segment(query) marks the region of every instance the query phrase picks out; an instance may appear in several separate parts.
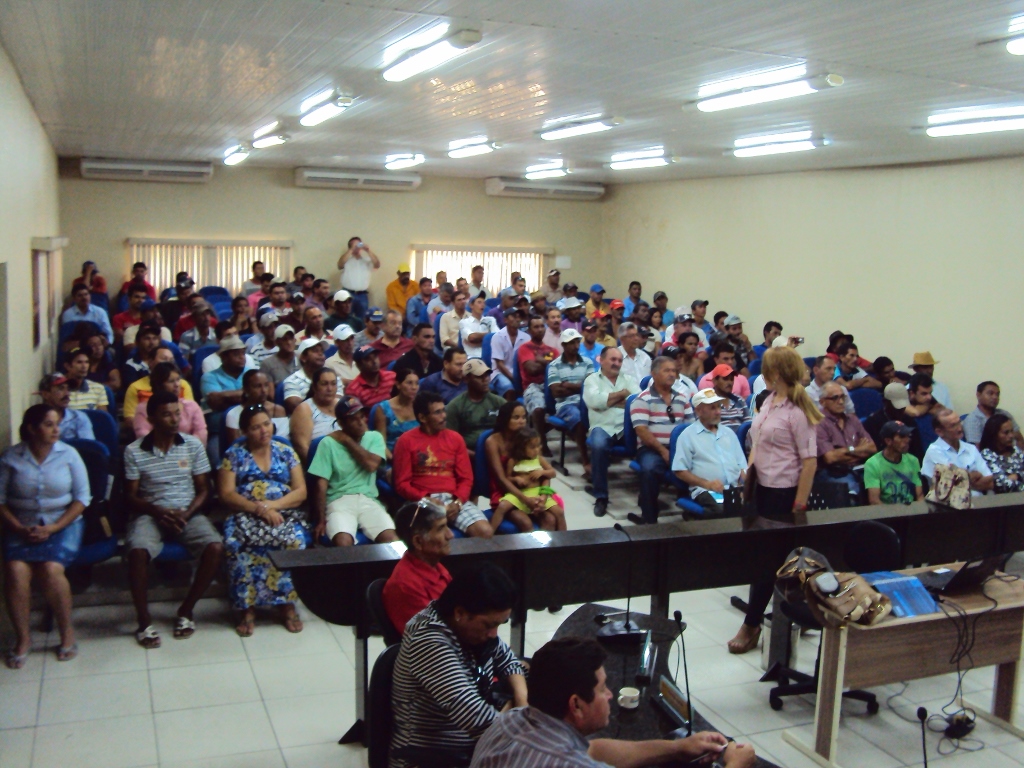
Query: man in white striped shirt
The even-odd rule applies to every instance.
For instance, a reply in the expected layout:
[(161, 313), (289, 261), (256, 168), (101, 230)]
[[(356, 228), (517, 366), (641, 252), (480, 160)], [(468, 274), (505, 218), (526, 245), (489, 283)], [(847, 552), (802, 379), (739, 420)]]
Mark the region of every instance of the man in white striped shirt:
[(530, 705), (504, 713), (495, 720), (476, 746), (470, 768), (605, 768), (610, 765), (648, 766), (666, 762), (685, 763), (714, 759), (713, 765), (725, 768), (748, 768), (756, 763), (755, 751), (748, 745), (729, 743), (725, 736), (714, 732), (700, 732), (679, 740), (652, 740), (635, 742), (613, 739), (585, 739), (609, 725), (611, 692), (604, 667), (605, 650), (595, 640), (570, 637), (551, 641), (538, 650), (531, 661), (530, 680)]

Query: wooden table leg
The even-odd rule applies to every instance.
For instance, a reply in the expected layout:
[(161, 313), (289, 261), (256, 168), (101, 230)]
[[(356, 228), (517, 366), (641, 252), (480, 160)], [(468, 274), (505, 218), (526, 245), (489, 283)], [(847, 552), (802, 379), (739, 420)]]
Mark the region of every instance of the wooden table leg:
[(1013, 662), (997, 665), (996, 670), (995, 685), (993, 697), (992, 711), (995, 716), (1007, 722), (1012, 722), (1016, 703), (1016, 687), (1018, 676), (1018, 662)]
[(822, 633), (822, 647), (815, 715), (815, 752), (827, 761), (834, 763), (844, 681), (847, 634), (848, 630), (844, 627), (835, 628), (826, 626)]

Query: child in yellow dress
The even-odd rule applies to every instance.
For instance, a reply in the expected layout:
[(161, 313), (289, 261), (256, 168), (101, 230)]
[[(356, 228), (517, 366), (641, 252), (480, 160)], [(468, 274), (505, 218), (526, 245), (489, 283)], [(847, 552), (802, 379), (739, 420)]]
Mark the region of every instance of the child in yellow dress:
[(543, 482), (555, 477), (555, 471), (541, 455), (541, 438), (538, 432), (530, 428), (524, 428), (518, 432), (510, 450), (510, 457), (506, 466), (506, 475), (514, 485), (521, 489), (521, 496), (510, 492), (503, 496), (491, 519), (492, 528), (496, 529), (506, 515), (523, 532), (533, 531), (534, 521), (544, 530), (566, 530), (564, 511), (553, 498), (554, 490)]

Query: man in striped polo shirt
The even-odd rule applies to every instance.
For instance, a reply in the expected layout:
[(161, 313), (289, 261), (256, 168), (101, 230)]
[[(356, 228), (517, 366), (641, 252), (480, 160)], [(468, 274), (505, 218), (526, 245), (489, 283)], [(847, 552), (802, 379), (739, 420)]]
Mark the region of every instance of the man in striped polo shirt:
[(629, 512), (628, 519), (637, 524), (652, 524), (657, 523), (659, 513), (658, 500), (661, 484), (669, 467), (670, 440), (673, 429), (679, 424), (691, 423), (694, 419), (693, 411), (688, 399), (674, 388), (678, 374), (675, 360), (666, 356), (660, 356), (653, 361), (651, 381), (647, 389), (641, 392), (631, 405), (630, 416), (639, 444), (635, 460), (641, 466), (640, 475), (639, 504), (641, 516)]
[(193, 436), (179, 433), (180, 407), (177, 396), (165, 391), (158, 391), (146, 402), (147, 414), (154, 431), (127, 446), (124, 457), (125, 499), (136, 515), (127, 528), (126, 545), (131, 591), (139, 622), (136, 639), (143, 648), (150, 649), (160, 647), (160, 637), (152, 623), (147, 597), (149, 563), (162, 552), (166, 540), (174, 541), (186, 547), (199, 562), (191, 587), (177, 612), (174, 638), (185, 639), (194, 634), (193, 608), (211, 583), (222, 563), (224, 551), (221, 537), (207, 517), (199, 512), (208, 497), (210, 464), (203, 444)]
[(580, 403), (585, 378), (596, 370), (594, 361), (580, 355), (580, 349), (582, 334), (573, 328), (567, 328), (560, 333), (560, 345), (563, 353), (550, 363), (547, 370), (547, 381), (550, 392), (556, 403), (556, 416), (565, 422), (579, 449), (585, 476), (590, 476), (591, 468), (586, 441), (587, 434), (583, 424)]

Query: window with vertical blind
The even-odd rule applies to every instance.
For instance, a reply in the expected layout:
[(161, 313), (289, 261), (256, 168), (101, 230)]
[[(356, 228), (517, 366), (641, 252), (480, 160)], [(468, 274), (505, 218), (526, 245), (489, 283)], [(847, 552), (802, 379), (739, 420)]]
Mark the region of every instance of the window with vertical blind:
[(266, 271), (290, 281), (292, 241), (212, 241), (166, 240), (143, 238), (129, 238), (126, 242), (129, 252), (129, 264), (144, 262), (149, 270), (149, 280), (159, 292), (173, 286), (176, 274), (183, 271), (189, 273), (199, 286), (222, 286), (234, 295), (240, 292), (242, 283), (250, 278), (253, 261), (263, 261)]
[(541, 284), (545, 256), (554, 253), (551, 248), (518, 248), (423, 245), (413, 245), (415, 278), (426, 276), (434, 278), (438, 271), (445, 271), (449, 281), (454, 285), (459, 276), (471, 281), (471, 271), (474, 266), (480, 265), (484, 266), (484, 286), (494, 295), (510, 284), (511, 273), (518, 272), (525, 278), (528, 292), (537, 290)]

